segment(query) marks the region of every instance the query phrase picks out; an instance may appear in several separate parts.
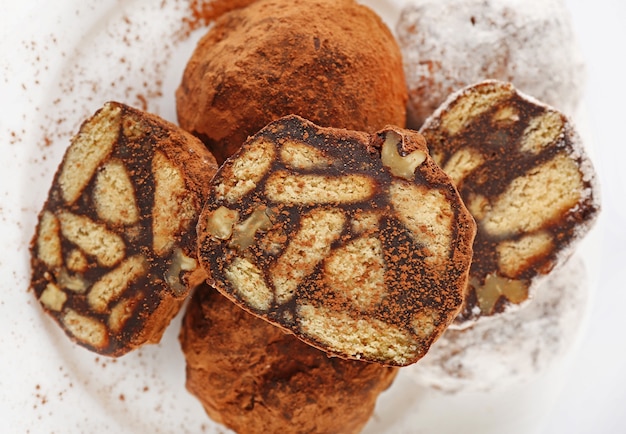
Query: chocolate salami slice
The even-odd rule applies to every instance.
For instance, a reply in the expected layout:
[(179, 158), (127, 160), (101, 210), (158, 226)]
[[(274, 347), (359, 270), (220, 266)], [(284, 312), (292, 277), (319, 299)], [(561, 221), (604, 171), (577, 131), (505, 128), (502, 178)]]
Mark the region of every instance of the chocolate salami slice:
[(43, 307), (76, 343), (103, 355), (119, 356), (145, 343), (158, 342), (165, 328), (177, 311), (191, 288), (203, 281), (205, 274), (197, 262), (195, 228), (200, 210), (206, 195), (208, 183), (217, 168), (214, 158), (197, 139), (164, 120), (111, 101), (84, 123), (70, 145), (56, 174), (46, 202), (40, 214), (35, 236), (31, 244), (32, 290)]
[(599, 211), (598, 190), (592, 165), (571, 122), (560, 112), (516, 90), (511, 84), (490, 80), (463, 89), (452, 95), (427, 121), (421, 129), (434, 159), (454, 181), (464, 201), (478, 224), (466, 303), (455, 325), (469, 325), (479, 318), (494, 315), (523, 304), (531, 297), (537, 281), (566, 259), (577, 241), (587, 233)]
[(450, 179), (429, 157), (423, 138), (416, 132), (390, 127), (373, 134), (319, 127), (297, 116), (288, 116), (271, 123), (247, 141), (242, 148), (222, 166), (211, 183), (209, 197), (200, 217), (198, 226), (199, 260), (209, 274), (209, 283), (241, 307), (291, 332), (304, 341), (333, 355), (400, 366), (416, 362), (456, 316), (463, 300), (476, 226)]

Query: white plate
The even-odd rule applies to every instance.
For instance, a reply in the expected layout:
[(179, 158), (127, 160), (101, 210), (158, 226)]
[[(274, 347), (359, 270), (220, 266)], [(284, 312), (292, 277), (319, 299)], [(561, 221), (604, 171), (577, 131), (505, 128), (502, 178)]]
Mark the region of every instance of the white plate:
[[(145, 108), (175, 122), (174, 94), (185, 64), (203, 28), (189, 34), (184, 19), (191, 16), (186, 0), (84, 1), (0, 2), (3, 25), (0, 29), (1, 114), (0, 119), (0, 217), (3, 248), (0, 257), (3, 284), (0, 299), (0, 432), (224, 433), (228, 431), (209, 420), (199, 403), (184, 388), (184, 362), (177, 339), (180, 316), (174, 321), (159, 345), (149, 346), (116, 360), (100, 357), (72, 344), (52, 320), (43, 314), (37, 302), (27, 290), (29, 280), (28, 245), (56, 167), (79, 123), (110, 99)], [(554, 405), (570, 372), (563, 364), (526, 384), (490, 394), (467, 394), (448, 396), (421, 389), (402, 373), (389, 391), (383, 394), (366, 433), (440, 433), (458, 430), (470, 433), (527, 433), (540, 431), (542, 426), (561, 427), (567, 410)], [(401, 0), (365, 0), (393, 27)], [(599, 250), (598, 229), (587, 242), (586, 259), (596, 275), (593, 256)], [(612, 427), (625, 421), (611, 414)]]

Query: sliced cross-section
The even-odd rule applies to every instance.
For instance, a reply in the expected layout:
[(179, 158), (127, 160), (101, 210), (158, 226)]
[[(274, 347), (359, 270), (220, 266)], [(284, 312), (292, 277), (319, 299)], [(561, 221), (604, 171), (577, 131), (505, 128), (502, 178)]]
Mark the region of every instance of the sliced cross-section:
[(429, 157), (422, 137), (416, 132), (390, 127), (375, 134), (319, 127), (297, 116), (288, 116), (270, 124), (246, 142), (243, 147), (222, 166), (211, 183), (211, 192), (198, 222), (199, 258), (213, 286), (244, 309), (294, 334), (302, 340), (327, 352), (345, 358), (373, 361), (388, 365), (408, 365), (418, 360), (459, 312), (467, 282), (475, 224), (448, 176)]
[(430, 151), (454, 182), (478, 225), (467, 298), (455, 326), (466, 327), (479, 318), (497, 314), (530, 300), (539, 277), (546, 274), (563, 261), (576, 242), (586, 234), (599, 211), (598, 189), (593, 168), (570, 121), (556, 110), (520, 93), (511, 84), (490, 80), (460, 90), (449, 98), (426, 122), (420, 131), (426, 138)]
[(37, 230), (31, 246), (32, 258), (32, 289), (43, 307), (75, 342), (103, 355), (119, 356), (145, 343), (157, 341), (192, 287), (201, 282), (205, 275), (197, 261), (195, 229), (199, 212), (206, 197), (208, 183), (217, 168), (214, 158), (198, 140), (162, 119), (111, 101), (84, 123), (68, 149), (50, 190), (48, 199), (40, 215)]

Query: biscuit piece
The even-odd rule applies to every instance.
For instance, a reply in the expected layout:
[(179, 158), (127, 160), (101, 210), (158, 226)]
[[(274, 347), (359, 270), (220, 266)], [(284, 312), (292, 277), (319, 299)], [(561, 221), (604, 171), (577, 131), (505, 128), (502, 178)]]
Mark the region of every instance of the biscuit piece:
[(454, 91), (487, 79), (511, 82), (520, 90), (551, 105), (571, 116), (575, 115), (582, 95), (584, 80), (584, 62), (577, 46), (568, 11), (563, 0), (446, 0), (411, 0), (401, 11), (396, 30), (402, 53), (409, 95), (408, 112), (409, 125), (417, 129)]
[(75, 342), (95, 352), (110, 356), (119, 356), (145, 343), (156, 343), (190, 290), (204, 279), (205, 274), (197, 262), (195, 225), (208, 189), (207, 185), (217, 168), (215, 159), (196, 138), (160, 118), (115, 102), (109, 102), (82, 125), (67, 151), (53, 181), (48, 198), (40, 214), (36, 233), (31, 244), (32, 289), (43, 307)]
[(372, 10), (352, 0), (260, 0), (247, 7), (222, 15), (199, 42), (185, 69), (176, 97), (178, 120), (182, 128), (198, 136), (214, 154), (220, 164), (240, 147), (246, 139), (272, 121), (290, 114), (300, 115), (320, 125), (373, 132), (389, 124), (405, 126), (407, 92), (399, 47), (390, 30)]
[(510, 84), (494, 81), (486, 81), (456, 92), (429, 118), (420, 131), (426, 139), (433, 158), (454, 181), (465, 203), (478, 224), (468, 292), (464, 307), (456, 323), (461, 324), (480, 317), (493, 315), (529, 300), (537, 278), (548, 273), (569, 255), (575, 243), (586, 234), (599, 211), (598, 194), (593, 168), (571, 123), (559, 112), (519, 92)]
[(334, 355), (395, 365), (406, 365), (417, 361), (458, 313), (466, 284), (475, 224), (449, 178), (429, 157), (422, 137), (415, 132), (391, 127), (374, 134), (319, 127), (297, 116), (288, 116), (270, 124), (253, 137), (221, 167), (212, 182), (210, 196), (199, 219), (198, 233), (200, 262), (210, 275), (210, 283), (240, 306), (290, 331), (306, 342)]
[(264, 321), (242, 310), (209, 286), (203, 285), (198, 288), (188, 305), (182, 325), (180, 340), (186, 358), (187, 388), (200, 401), (211, 418), (242, 434), (287, 432), (292, 433), (359, 433), (373, 412), (377, 396), (391, 384), (398, 369), (365, 362), (333, 358)]

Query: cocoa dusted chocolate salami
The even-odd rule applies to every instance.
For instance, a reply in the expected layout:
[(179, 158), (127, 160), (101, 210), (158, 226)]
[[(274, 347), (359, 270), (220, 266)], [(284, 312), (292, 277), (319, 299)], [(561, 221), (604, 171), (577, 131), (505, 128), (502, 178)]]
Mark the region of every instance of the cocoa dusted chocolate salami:
[(426, 139), (433, 158), (454, 181), (464, 201), (478, 224), (466, 303), (455, 325), (466, 326), (479, 318), (501, 313), (529, 300), (538, 280), (564, 261), (576, 243), (588, 232), (600, 209), (597, 184), (594, 169), (571, 122), (560, 112), (516, 90), (511, 84), (490, 80), (465, 88), (455, 93), (428, 119), (420, 130)]
[(247, 6), (221, 15), (200, 40), (187, 64), (176, 94), (176, 111), (181, 127), (199, 137), (213, 153), (220, 164), (237, 150), (245, 140), (270, 122), (290, 114), (297, 114), (323, 126), (347, 128), (372, 132), (389, 124), (404, 126), (406, 115), (407, 91), (400, 50), (392, 33), (375, 12), (353, 0), (258, 0)]
[(241, 307), (290, 332), (306, 342), (336, 356), (401, 366), (416, 362), (456, 316), (462, 303), (471, 259), (475, 225), (450, 179), (430, 158), (423, 139), (418, 133), (391, 126), (374, 134), (320, 127), (298, 116), (287, 116), (269, 124), (245, 143), (242, 148), (222, 166), (212, 181), (208, 198), (198, 222), (199, 260), (209, 275), (209, 283)]
[(186, 359), (186, 389), (199, 400), (210, 417), (239, 433), (259, 434), (284, 432), (295, 433), (334, 433), (357, 434), (361, 431), (373, 413), (378, 396), (390, 386), (399, 369), (378, 364), (332, 357), (240, 308), (207, 285), (201, 285), (194, 293), (187, 305), (180, 332), (180, 342)]
[(83, 124), (71, 143), (55, 176), (46, 202), (40, 214), (35, 236), (31, 244), (32, 290), (43, 307), (75, 342), (95, 352), (110, 356), (119, 356), (145, 343), (158, 343), (164, 330), (192, 288), (204, 280), (205, 274), (197, 262), (195, 225), (208, 189), (208, 183), (217, 169), (215, 159), (197, 139), (162, 119), (116, 102), (109, 102)]

